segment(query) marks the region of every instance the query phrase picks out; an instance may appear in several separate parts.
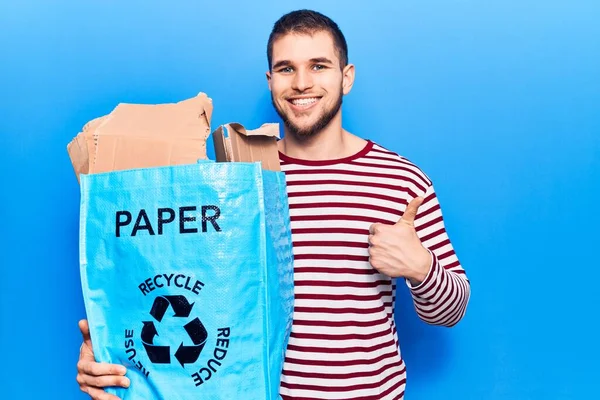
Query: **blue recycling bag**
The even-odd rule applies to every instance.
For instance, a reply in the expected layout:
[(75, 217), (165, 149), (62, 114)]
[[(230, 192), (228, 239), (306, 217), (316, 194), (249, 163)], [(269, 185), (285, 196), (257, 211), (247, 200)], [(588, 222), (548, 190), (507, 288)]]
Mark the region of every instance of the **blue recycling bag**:
[(263, 170), (260, 163), (228, 162), (224, 163), (202, 162), (197, 164), (129, 170), (81, 176), (80, 241), (80, 272), (85, 305), (96, 361), (126, 365), (130, 388), (109, 388), (105, 390), (125, 400), (144, 399), (167, 399), (254, 400), (279, 399), (280, 376), (291, 327), (293, 307), (293, 256), (284, 173)]

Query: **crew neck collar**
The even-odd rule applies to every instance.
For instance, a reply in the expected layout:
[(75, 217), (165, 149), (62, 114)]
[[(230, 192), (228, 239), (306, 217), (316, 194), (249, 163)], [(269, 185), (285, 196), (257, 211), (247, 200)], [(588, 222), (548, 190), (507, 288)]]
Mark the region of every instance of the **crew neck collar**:
[(354, 154), (346, 157), (336, 159), (320, 160), (309, 160), (291, 157), (286, 155), (279, 150), (279, 156), (282, 161), (289, 163), (312, 166), (323, 166), (332, 165), (349, 162), (358, 158), (362, 157), (368, 153), (372, 148), (374, 144), (372, 141), (367, 139), (367, 143), (361, 150)]

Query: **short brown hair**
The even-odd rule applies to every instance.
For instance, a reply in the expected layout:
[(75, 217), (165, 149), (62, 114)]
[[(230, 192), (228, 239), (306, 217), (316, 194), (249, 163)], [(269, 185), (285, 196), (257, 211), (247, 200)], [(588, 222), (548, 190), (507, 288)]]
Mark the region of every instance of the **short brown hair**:
[(272, 58), (273, 42), (282, 36), (290, 33), (311, 34), (320, 31), (325, 31), (330, 33), (333, 39), (340, 63), (341, 70), (348, 64), (348, 50), (346, 41), (344, 36), (337, 24), (327, 16), (315, 11), (305, 9), (289, 12), (276, 21), (269, 37), (267, 48), (267, 56), (270, 71), (272, 64)]

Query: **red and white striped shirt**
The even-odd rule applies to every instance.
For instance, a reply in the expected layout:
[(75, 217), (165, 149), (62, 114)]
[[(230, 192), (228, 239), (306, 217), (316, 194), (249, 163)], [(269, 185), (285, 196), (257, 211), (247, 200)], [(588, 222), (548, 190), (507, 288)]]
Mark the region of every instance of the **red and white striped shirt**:
[(286, 175), (290, 211), (294, 257), (295, 303), (292, 331), (286, 354), (280, 391), (284, 400), (293, 399), (395, 400), (404, 398), (406, 371), (399, 347), (394, 318), (396, 280), (380, 274), (369, 264), (368, 243), (369, 227), (374, 222), (397, 223), (410, 199), (422, 195), (425, 199), (415, 220), (415, 228), (423, 244), (434, 255), (431, 270), (423, 283), (414, 288), (408, 283), (417, 313), (422, 320), (431, 324), (453, 326), (464, 316), (470, 293), (469, 282), (446, 233), (441, 211), (431, 181), (419, 168), (406, 159), (368, 140), (363, 150), (353, 156), (338, 160), (316, 161), (299, 160), (280, 154), (281, 166)]

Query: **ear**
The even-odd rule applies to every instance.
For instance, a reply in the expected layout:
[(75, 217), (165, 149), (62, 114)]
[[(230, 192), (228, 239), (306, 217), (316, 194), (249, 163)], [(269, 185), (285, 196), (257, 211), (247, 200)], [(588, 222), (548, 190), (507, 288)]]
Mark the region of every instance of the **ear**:
[(271, 73), (272, 72), (268, 71), (266, 73), (266, 79), (267, 77), (269, 91), (271, 91)]
[(342, 83), (343, 87), (343, 94), (346, 95), (350, 92), (353, 86), (354, 81), (355, 77), (355, 66), (352, 64), (348, 64), (342, 71), (343, 75), (343, 79)]

